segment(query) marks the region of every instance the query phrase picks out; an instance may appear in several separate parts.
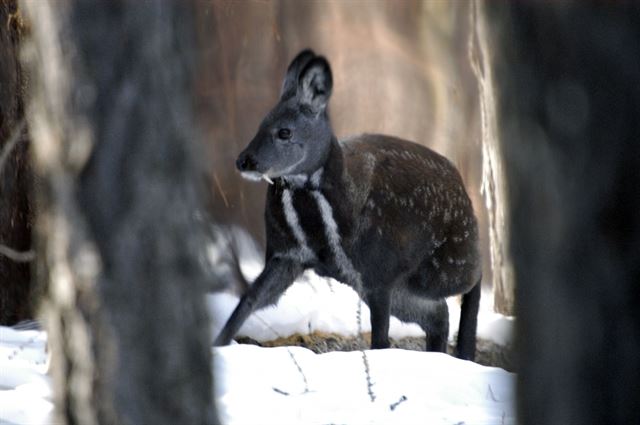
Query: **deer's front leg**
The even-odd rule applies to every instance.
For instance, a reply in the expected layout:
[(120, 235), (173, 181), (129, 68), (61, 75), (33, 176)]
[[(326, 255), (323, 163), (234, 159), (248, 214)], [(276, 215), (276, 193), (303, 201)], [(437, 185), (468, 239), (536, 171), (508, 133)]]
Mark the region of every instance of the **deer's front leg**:
[(242, 325), (252, 312), (258, 310), (271, 304), (275, 304), (284, 292), (303, 271), (302, 265), (298, 262), (287, 258), (277, 257), (272, 257), (267, 263), (263, 271), (242, 298), (215, 341), (213, 345), (218, 346), (229, 344)]

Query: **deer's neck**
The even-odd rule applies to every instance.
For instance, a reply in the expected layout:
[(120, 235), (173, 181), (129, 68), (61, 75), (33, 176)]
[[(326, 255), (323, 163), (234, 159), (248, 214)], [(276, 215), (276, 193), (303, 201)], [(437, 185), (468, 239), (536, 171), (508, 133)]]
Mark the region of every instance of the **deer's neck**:
[(325, 189), (329, 190), (338, 184), (342, 178), (343, 168), (343, 155), (340, 145), (335, 136), (332, 136), (325, 160), (320, 162), (319, 167), (309, 174), (297, 174), (284, 176), (280, 178), (277, 184), (285, 188), (294, 189), (301, 189), (316, 190)]

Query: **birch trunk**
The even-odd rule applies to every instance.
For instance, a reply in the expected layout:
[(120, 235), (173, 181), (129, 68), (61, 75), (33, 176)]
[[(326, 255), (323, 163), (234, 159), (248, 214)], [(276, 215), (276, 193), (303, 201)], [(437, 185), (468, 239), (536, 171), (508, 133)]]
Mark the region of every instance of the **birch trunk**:
[(471, 9), (472, 29), (469, 48), (470, 63), (477, 79), (480, 103), (482, 152), (482, 178), (481, 191), (484, 197), (488, 217), (490, 250), (494, 297), (494, 308), (496, 312), (513, 316), (515, 300), (514, 276), (509, 244), (509, 226), (506, 218), (509, 205), (504, 167), (503, 141), (498, 128), (498, 118), (497, 103), (492, 66), (494, 52), (491, 43), (484, 12), (484, 1), (475, 1)]

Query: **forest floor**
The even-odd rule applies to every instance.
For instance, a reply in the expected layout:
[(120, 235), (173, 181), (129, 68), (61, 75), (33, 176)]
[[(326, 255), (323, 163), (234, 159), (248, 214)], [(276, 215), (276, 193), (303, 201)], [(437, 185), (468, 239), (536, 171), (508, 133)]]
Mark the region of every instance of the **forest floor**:
[[(236, 339), (239, 344), (252, 344), (264, 347), (295, 346), (305, 347), (318, 354), (336, 351), (353, 351), (370, 349), (370, 332), (363, 333), (361, 337), (346, 337), (336, 333), (314, 332), (310, 334), (302, 334), (298, 333), (290, 336), (261, 342), (249, 337), (240, 337)], [(499, 367), (511, 372), (515, 372), (516, 368), (513, 347), (501, 345), (487, 339), (478, 339), (477, 344), (475, 362), (485, 366)], [(416, 351), (425, 351), (426, 337), (404, 337), (402, 338), (390, 338), (391, 348), (397, 348)], [(447, 351), (450, 356), (454, 354), (455, 345), (449, 342)]]

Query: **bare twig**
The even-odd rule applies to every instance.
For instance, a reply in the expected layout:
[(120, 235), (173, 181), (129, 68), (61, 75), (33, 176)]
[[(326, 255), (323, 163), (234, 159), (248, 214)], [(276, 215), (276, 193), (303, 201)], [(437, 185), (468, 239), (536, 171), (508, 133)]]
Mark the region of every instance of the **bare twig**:
[(308, 393), (309, 392), (309, 388), (308, 383), (306, 376), (301, 367), (297, 361), (292, 351), (291, 351), (288, 347), (287, 350), (292, 360), (296, 366), (301, 376), (302, 376), (305, 387), (304, 393)]
[[(304, 393), (310, 392), (307, 378), (299, 363), (297, 361), (293, 353), (289, 347), (286, 347), (288, 353), (301, 376), (303, 380), (305, 388)], [(262, 318), (256, 313), (254, 311), (253, 316), (255, 317), (275, 334), (277, 338), (283, 338), (281, 335)], [(284, 394), (284, 392), (280, 391), (279, 392)]]
[(370, 372), (370, 368), (369, 364), (368, 357), (365, 350), (361, 350), (363, 362), (365, 367), (365, 371), (367, 386), (367, 390), (371, 403), (375, 402), (376, 397), (373, 391), (373, 385)]
[(1, 172), (10, 154), (13, 149), (21, 139), (20, 135), (21, 136), (26, 124), (23, 118), (14, 129), (9, 138), (4, 146), (0, 155), (0, 172)]
[(287, 392), (275, 387), (272, 387), (273, 391), (275, 391), (275, 392), (285, 396), (289, 396), (290, 394)]
[(5, 245), (0, 244), (0, 254), (16, 262), (30, 262), (35, 258), (35, 254), (33, 250), (23, 251), (18, 251), (11, 248)]
[(488, 385), (488, 392), (490, 399), (494, 402), (499, 402), (499, 401), (494, 394), (492, 390), (491, 385)]
[(251, 317), (254, 317), (259, 321), (267, 328), (272, 332), (276, 339), (284, 339), (284, 337), (274, 328), (269, 324), (267, 320), (263, 319), (258, 313), (259, 312), (253, 312)]
[[(367, 390), (371, 403), (375, 402), (376, 397), (373, 391), (373, 384), (371, 376), (370, 369), (369, 360), (366, 351), (362, 348), (361, 352), (364, 365), (365, 369), (365, 374), (367, 386)], [(359, 299), (357, 308), (356, 315), (358, 330), (358, 334), (357, 338), (362, 341), (362, 299)]]
[(218, 178), (217, 173), (214, 172), (213, 176), (217, 187), (221, 195), (226, 208), (229, 208), (230, 206), (225, 193), (220, 182)]
[(391, 404), (390, 406), (390, 410), (393, 411), (402, 403), (407, 400), (407, 397), (404, 395), (402, 395), (398, 401)]

